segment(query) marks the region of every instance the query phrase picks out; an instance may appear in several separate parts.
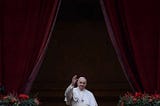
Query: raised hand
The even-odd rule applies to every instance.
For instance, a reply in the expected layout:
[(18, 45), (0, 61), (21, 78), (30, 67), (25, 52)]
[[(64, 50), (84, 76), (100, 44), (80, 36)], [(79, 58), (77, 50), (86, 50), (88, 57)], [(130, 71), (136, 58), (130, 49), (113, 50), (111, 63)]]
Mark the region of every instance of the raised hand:
[(72, 84), (71, 82), (72, 86), (75, 86), (76, 83), (78, 79), (77, 80), (77, 75), (74, 75), (72, 78)]

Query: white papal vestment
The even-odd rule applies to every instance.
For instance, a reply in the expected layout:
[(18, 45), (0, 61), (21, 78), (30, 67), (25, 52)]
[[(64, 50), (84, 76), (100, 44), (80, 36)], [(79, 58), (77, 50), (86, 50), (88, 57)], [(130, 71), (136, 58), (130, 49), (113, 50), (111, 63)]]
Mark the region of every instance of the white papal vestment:
[(71, 85), (66, 89), (65, 94), (65, 101), (67, 105), (74, 106), (98, 106), (95, 98), (93, 94), (93, 93), (86, 89), (82, 90), (82, 91), (77, 87), (75, 88)]

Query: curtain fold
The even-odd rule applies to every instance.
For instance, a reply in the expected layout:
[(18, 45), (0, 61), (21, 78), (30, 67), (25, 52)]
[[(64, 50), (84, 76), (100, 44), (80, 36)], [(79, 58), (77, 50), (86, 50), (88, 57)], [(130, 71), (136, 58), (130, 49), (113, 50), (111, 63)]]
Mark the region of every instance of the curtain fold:
[(160, 63), (159, 59), (160, 49), (160, 19), (159, 21), (160, 16), (159, 11), (160, 7), (158, 6), (159, 2), (159, 1), (155, 0), (149, 1), (151, 0), (140, 0), (142, 1), (134, 0), (123, 0), (119, 1), (115, 0), (100, 0), (102, 9), (108, 32), (113, 44), (119, 59), (122, 67), (127, 78), (131, 86), (135, 91), (150, 92), (159, 92), (160, 90), (159, 80), (160, 74), (160, 69), (159, 67)]
[[(56, 22), (57, 15), (60, 7), (61, 1), (62, 0), (57, 0), (56, 2), (55, 0), (54, 6), (53, 4), (51, 15), (49, 20), (49, 24), (51, 24), (47, 26), (47, 30), (45, 34), (46, 35), (45, 38), (47, 40), (43, 41), (43, 42), (41, 46), (40, 51), (38, 56), (37, 61), (29, 77), (28, 78), (28, 79), (25, 84), (24, 89), (22, 91), (26, 92), (24, 93), (29, 93), (31, 89), (33, 83), (38, 73), (40, 67), (43, 61), (47, 47), (51, 37), (53, 34), (54, 27)], [(55, 5), (56, 3), (56, 7)]]
[(9, 0), (1, 0), (2, 4), (1, 3), (2, 7), (0, 7), (0, 11), (2, 11), (1, 17), (1, 21), (2, 23), (0, 26), (0, 34), (1, 36), (0, 41), (1, 39), (0, 48), (0, 61), (1, 63), (0, 68), (1, 82), (5, 88), (7, 92), (22, 92), (29, 91), (30, 89), (31, 84), (28, 83), (32, 83), (38, 71), (40, 64), (42, 60), (48, 43), (51, 35), (51, 29), (54, 25), (53, 22), (55, 22), (57, 11), (58, 13), (58, 8), (60, 1), (58, 0), (13, 0), (15, 1)]

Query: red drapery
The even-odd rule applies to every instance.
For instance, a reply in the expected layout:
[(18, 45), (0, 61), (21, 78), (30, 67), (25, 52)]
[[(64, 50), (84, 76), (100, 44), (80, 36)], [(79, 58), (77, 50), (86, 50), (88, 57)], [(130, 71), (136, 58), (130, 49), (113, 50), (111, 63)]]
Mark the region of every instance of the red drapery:
[(101, 0), (101, 4), (108, 31), (118, 56), (123, 69), (133, 89), (137, 91), (154, 92), (160, 92), (160, 14), (159, 9), (160, 11), (160, 5), (159, 7), (160, 2), (157, 0)]
[[(50, 34), (54, 21), (55, 23), (56, 14), (58, 10), (58, 6), (60, 2), (60, 0), (1, 0), (0, 3), (0, 84), (4, 86), (7, 92), (24, 92), (24, 90), (28, 89), (29, 91), (30, 87), (26, 86), (25, 87), (26, 83), (32, 83), (36, 73), (37, 73), (40, 64), (43, 58), (44, 53), (51, 34)], [(28, 85), (32, 86), (30, 85), (32, 84), (27, 84)]]

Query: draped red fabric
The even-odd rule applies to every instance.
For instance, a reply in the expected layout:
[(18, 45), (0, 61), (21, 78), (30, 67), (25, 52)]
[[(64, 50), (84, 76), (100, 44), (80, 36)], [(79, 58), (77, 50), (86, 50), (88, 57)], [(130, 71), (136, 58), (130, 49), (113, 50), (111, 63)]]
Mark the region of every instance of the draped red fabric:
[(55, 20), (58, 6), (59, 2), (59, 0), (1, 0), (0, 9), (1, 13), (0, 14), (0, 23), (1, 21), (0, 28), (0, 42), (0, 74), (1, 80), (0, 78), (0, 83), (4, 85), (7, 92), (23, 92), (25, 84), (27, 83), (28, 79), (33, 73), (33, 71), (37, 71), (39, 69), (35, 70), (35, 66), (39, 65), (40, 62), (44, 54), (47, 44), (48, 40), (49, 41), (51, 29)]
[(148, 92), (160, 92), (160, 11), (159, 13), (160, 8), (159, 3), (160, 5), (160, 1), (156, 0), (101, 0), (101, 4), (108, 31), (109, 34), (116, 51), (123, 69), (127, 78), (133, 89), (137, 91)]

